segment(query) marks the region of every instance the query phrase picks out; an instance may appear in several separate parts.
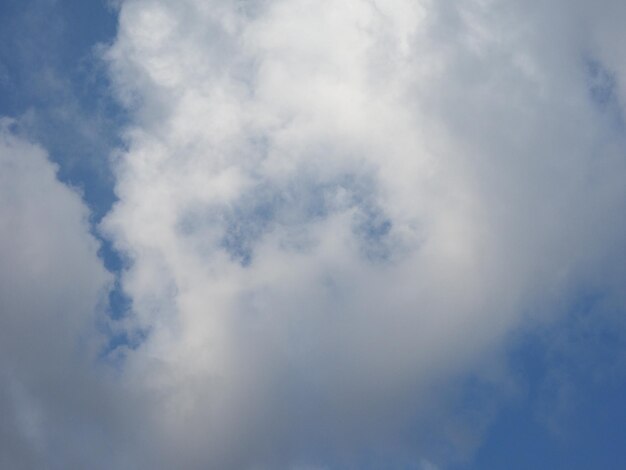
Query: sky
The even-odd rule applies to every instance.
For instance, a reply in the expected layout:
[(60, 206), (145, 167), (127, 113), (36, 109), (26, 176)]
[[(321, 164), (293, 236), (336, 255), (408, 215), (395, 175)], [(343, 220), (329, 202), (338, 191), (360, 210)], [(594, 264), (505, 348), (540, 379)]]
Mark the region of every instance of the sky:
[(626, 5), (619, 0), (438, 0), (2, 0), (0, 14), (0, 467), (16, 469), (417, 469), (620, 469), (624, 458), (626, 403), (626, 64), (624, 56)]

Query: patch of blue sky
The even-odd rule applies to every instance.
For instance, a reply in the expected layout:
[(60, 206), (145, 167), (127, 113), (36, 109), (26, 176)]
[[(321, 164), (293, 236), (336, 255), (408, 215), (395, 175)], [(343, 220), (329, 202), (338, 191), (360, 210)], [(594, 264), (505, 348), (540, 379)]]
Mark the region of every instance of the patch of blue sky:
[[(583, 293), (568, 307), (567, 312), (558, 322), (530, 331), (521, 332), (509, 344), (509, 365), (520, 392), (495, 414), (495, 420), (488, 428), (478, 452), (470, 462), (452, 467), (457, 470), (468, 470), (490, 468), (525, 469), (562, 469), (621, 468), (623, 461), (623, 444), (626, 440), (626, 430), (622, 424), (626, 419), (626, 409), (623, 405), (623, 394), (626, 377), (623, 366), (626, 355), (626, 337), (623, 328), (616, 326), (625, 312), (615, 312), (608, 306), (602, 293)], [(491, 394), (492, 399), (497, 402), (498, 394)], [(489, 399), (489, 393), (482, 398)]]
[(99, 359), (115, 367), (119, 370), (123, 369), (124, 364), (128, 352), (136, 349), (149, 337), (149, 329), (136, 328), (131, 330), (126, 329), (121, 331), (107, 330), (107, 342), (101, 350)]
[[(243, 195), (234, 203), (228, 206), (196, 208), (187, 212), (179, 221), (179, 232), (191, 238), (203, 237), (204, 230), (210, 226), (219, 227), (222, 233), (219, 243), (220, 248), (227, 252), (233, 260), (245, 267), (253, 263), (255, 247), (265, 235), (277, 226), (295, 228), (318, 222), (339, 211), (353, 211), (352, 232), (363, 256), (373, 262), (380, 262), (388, 258), (393, 248), (389, 240), (392, 223), (377, 204), (375, 198), (376, 188), (370, 177), (361, 175), (345, 174), (328, 181), (320, 181), (310, 175), (301, 174), (283, 187), (263, 182)], [(293, 242), (289, 248), (297, 248), (300, 244)], [(341, 202), (337, 202), (339, 193), (343, 194)]]
[(83, 2), (76, 0), (34, 0), (28, 1), (6, 0), (0, 3), (0, 114), (17, 118), (21, 133), (46, 148), (51, 158), (59, 167), (59, 179), (80, 189), (96, 221), (107, 212), (115, 198), (113, 191), (113, 179), (107, 158), (112, 149), (120, 145), (119, 130), (125, 120), (125, 113), (112, 97), (103, 63), (98, 59), (97, 45), (112, 41), (116, 31), (116, 15), (103, 1)]
[[(516, 469), (565, 469), (620, 468), (623, 460), (623, 443), (626, 439), (626, 433), (622, 425), (626, 416), (626, 411), (623, 406), (623, 379), (598, 382), (585, 377), (565, 378), (569, 383), (558, 395), (558, 401), (552, 402), (552, 406), (559, 407), (564, 400), (573, 400), (566, 416), (558, 417), (563, 421), (556, 430), (547, 423), (545, 413), (559, 413), (558, 409), (546, 410), (542, 401), (546, 393), (551, 393), (545, 388), (555, 385), (546, 383), (543, 373), (546, 367), (543, 345), (528, 341), (516, 361), (525, 371), (529, 389), (523, 398), (499, 411), (495, 422), (489, 426), (483, 443), (471, 463), (452, 468), (465, 469), (499, 468)], [(534, 381), (528, 378), (534, 374), (538, 376)]]

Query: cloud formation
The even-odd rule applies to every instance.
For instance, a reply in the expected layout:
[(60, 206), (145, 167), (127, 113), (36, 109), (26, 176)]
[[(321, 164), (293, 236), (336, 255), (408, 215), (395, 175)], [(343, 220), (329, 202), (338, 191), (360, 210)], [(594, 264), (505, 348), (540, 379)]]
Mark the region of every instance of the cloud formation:
[[(443, 457), (423, 442), (429, 433), (451, 448), (470, 448), (478, 438), (480, 425), (449, 424), (464, 418), (447, 414), (440, 397), (442, 387), (466, 373), (478, 373), (511, 331), (565, 311), (581, 289), (619, 294), (620, 263), (614, 255), (624, 249), (625, 167), (621, 114), (622, 91), (618, 58), (607, 43), (606, 18), (589, 18), (584, 3), (570, 13), (533, 3), (468, 1), (464, 3), (415, 1), (194, 1), (128, 0), (121, 5), (118, 37), (107, 54), (117, 92), (135, 116), (127, 132), (127, 146), (116, 165), (118, 202), (102, 227), (132, 262), (123, 279), (139, 325), (151, 331), (143, 344), (127, 358), (126, 373), (143, 388), (159, 413), (154, 427), (164, 462), (225, 468), (284, 467), (306, 462), (350, 467), (369, 451), (419, 460), (423, 455)], [(581, 38), (579, 23), (585, 19), (590, 35)]]
[[(77, 193), (58, 182), (43, 150), (17, 136), (6, 121), (0, 136), (0, 322), (0, 443), (0, 465), (20, 468), (164, 468), (431, 468), (471, 456), (509, 380), (504, 349), (510, 336), (533, 325), (564, 318), (582, 296), (602, 296), (605, 318), (625, 312), (626, 160), (622, 105), (626, 99), (619, 19), (626, 13), (621, 2), (606, 0), (590, 9), (585, 2), (541, 2), (393, 0), (127, 0), (120, 2), (118, 35), (105, 54), (115, 94), (131, 115), (113, 165), (118, 201), (97, 228), (128, 261), (120, 281), (132, 310), (120, 320), (104, 321), (104, 300), (112, 281), (97, 255), (98, 246), (89, 231), (88, 214)], [(467, 395), (466, 380), (487, 392), (482, 400)], [(107, 329), (133, 340), (104, 339)]]

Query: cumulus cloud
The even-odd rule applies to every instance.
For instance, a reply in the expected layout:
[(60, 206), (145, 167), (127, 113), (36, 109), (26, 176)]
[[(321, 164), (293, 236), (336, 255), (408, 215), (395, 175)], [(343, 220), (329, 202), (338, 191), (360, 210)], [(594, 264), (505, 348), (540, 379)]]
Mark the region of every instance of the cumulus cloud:
[(116, 162), (118, 202), (102, 227), (131, 263), (123, 279), (138, 325), (150, 332), (143, 344), (126, 358), (125, 373), (155, 407), (153, 431), (164, 463), (226, 468), (283, 467), (298, 464), (354, 465), (367, 452), (406, 457), (408, 461), (444, 457), (432, 448), (471, 449), (483, 423), (445, 411), (440, 392), (464, 374), (480, 373), (511, 331), (564, 312), (582, 288), (619, 296), (620, 263), (615, 254), (623, 252), (626, 166), (621, 114), (623, 65), (613, 45), (620, 32), (607, 16), (619, 2), (606, 2), (591, 13), (583, 1), (571, 9), (530, 2), (469, 1), (463, 3), (419, 1), (198, 1), (128, 0), (121, 5), (118, 37), (107, 53), (117, 94), (135, 116), (126, 133), (127, 148)]
[(152, 468), (435, 468), (470, 455), (496, 406), (487, 398), (467, 404), (463, 382), (471, 376), (493, 397), (508, 384), (502, 349), (510, 335), (536, 323), (562, 318), (583, 294), (601, 295), (613, 313), (626, 309), (623, 254), (626, 237), (626, 166), (623, 116), (624, 68), (619, 52), (621, 4), (607, 0), (589, 9), (586, 2), (551, 2), (371, 0), (126, 0), (119, 4), (119, 31), (106, 56), (115, 94), (132, 116), (114, 164), (117, 202), (98, 228), (128, 260), (120, 281), (133, 306), (130, 315), (113, 326), (140, 337), (129, 344), (112, 341), (102, 362), (92, 362), (103, 343), (92, 326), (111, 280), (98, 259), (79, 196), (58, 182), (42, 150), (15, 136), (5, 125), (0, 142), (0, 236), (2, 307), (0, 402), (4, 419), (0, 425), (9, 466)]
[(615, 253), (623, 253), (626, 166), (621, 115), (623, 87), (616, 37), (620, 32), (607, 15), (618, 1), (589, 10), (584, 2), (571, 9), (524, 2), (332, 1), (196, 1), (128, 0), (121, 5), (118, 37), (107, 54), (118, 95), (133, 113), (134, 124), (126, 130), (127, 148), (116, 162), (118, 202), (102, 227), (131, 262), (122, 282), (132, 300), (136, 324), (150, 332), (141, 346), (127, 356), (124, 372), (154, 410), (151, 429), (164, 465), (234, 468), (322, 463), (337, 466), (354, 464), (368, 451), (418, 461), (466, 451), (476, 444), (484, 421), (449, 412), (446, 390), (462, 376), (483, 371), (508, 334), (530, 321), (543, 321), (565, 311), (582, 288), (620, 298), (621, 264)]

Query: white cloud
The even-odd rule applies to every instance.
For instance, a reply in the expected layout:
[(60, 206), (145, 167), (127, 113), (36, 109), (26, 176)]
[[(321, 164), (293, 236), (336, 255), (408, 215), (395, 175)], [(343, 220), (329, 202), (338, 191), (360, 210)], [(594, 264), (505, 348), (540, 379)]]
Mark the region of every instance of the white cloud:
[[(433, 450), (414, 436), (433, 432), (461, 449), (479, 441), (480, 423), (458, 424), (465, 419), (447, 415), (438, 396), (450, 380), (485, 367), (485, 359), (527, 318), (538, 321), (564, 310), (580, 287), (611, 291), (620, 271), (615, 255), (624, 249), (625, 169), (623, 133), (592, 100), (584, 57), (591, 57), (620, 78), (621, 63), (612, 48), (599, 49), (576, 27), (586, 13), (517, 2), (343, 1), (196, 1), (128, 0), (121, 6), (119, 36), (107, 54), (117, 90), (135, 115), (127, 134), (128, 149), (117, 164), (119, 202), (103, 224), (106, 232), (134, 263), (123, 277), (139, 323), (151, 331), (147, 341), (127, 359), (126, 374), (154, 405), (154, 431), (163, 463), (238, 468), (268, 464), (272, 469), (318, 458), (324, 463), (350, 462), (362, 450), (378, 447), (394, 456), (405, 452), (416, 462)], [(587, 25), (603, 41), (608, 2)]]
[(562, 3), (469, 0), (462, 3), (406, 0), (276, 1), (127, 0), (121, 4), (118, 37), (107, 53), (115, 89), (132, 114), (124, 149), (116, 163), (118, 202), (101, 227), (132, 262), (122, 282), (133, 303), (133, 320), (148, 336), (136, 350), (130, 350), (117, 378), (84, 360), (99, 341), (93, 332), (94, 313), (110, 280), (97, 257), (80, 197), (59, 183), (42, 150), (14, 136), (5, 126), (0, 139), (0, 277), (2, 309), (0, 407), (9, 418), (0, 425), (8, 466), (29, 468), (47, 461), (54, 467), (230, 468), (353, 467), (372, 455), (389, 466), (408, 462), (430, 468), (472, 451), (493, 409), (465, 410), (458, 405), (463, 378), (471, 374), (506, 382), (499, 368), (501, 346), (512, 332), (563, 313), (581, 291), (599, 291), (624, 310), (623, 269), (626, 197), (623, 121), (623, 66), (617, 45), (622, 34), (613, 18), (624, 16), (619, 3), (606, 1), (591, 11), (583, 1), (569, 9)]

